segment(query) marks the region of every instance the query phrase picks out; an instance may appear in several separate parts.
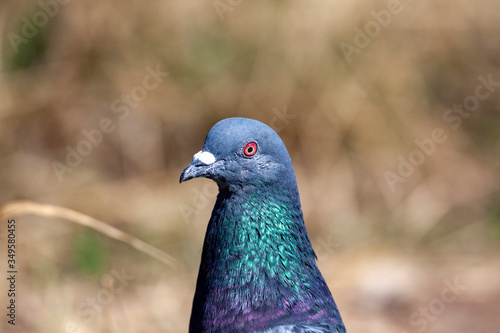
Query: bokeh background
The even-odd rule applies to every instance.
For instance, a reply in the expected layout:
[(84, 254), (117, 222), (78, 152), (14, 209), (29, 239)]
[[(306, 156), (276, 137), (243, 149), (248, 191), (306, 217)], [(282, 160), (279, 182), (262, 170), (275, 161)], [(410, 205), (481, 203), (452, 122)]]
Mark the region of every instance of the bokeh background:
[[(5, 0), (0, 3), (0, 203), (23, 199), (74, 209), (128, 232), (174, 257), (178, 263), (172, 268), (96, 231), (66, 221), (38, 216), (17, 216), (18, 305), (16, 327), (6, 323), (7, 279), (0, 278), (1, 332), (186, 332), (204, 235), (217, 190), (214, 183), (201, 179), (178, 185), (179, 174), (200, 148), (210, 127), (225, 117), (240, 116), (257, 119), (272, 126), (285, 141), (294, 163), (307, 227), (321, 268), (340, 309), (349, 332), (497, 332), (500, 325), (500, 183), (498, 175), (500, 170), (500, 2), (494, 0), (374, 1), (266, 1), (220, 0), (198, 1), (23, 1)], [(2, 217), (1, 243), (6, 241), (6, 217)], [(6, 246), (2, 244), (1, 268), (6, 271)]]

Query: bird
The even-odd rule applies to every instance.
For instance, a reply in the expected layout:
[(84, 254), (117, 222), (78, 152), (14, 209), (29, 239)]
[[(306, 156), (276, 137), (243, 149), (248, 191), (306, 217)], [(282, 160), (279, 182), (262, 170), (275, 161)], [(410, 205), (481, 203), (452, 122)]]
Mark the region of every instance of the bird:
[(181, 173), (180, 183), (195, 178), (207, 178), (215, 181), (218, 187), (218, 193), (205, 235), (189, 326), (189, 333), (220, 332), (305, 333), (322, 332), (344, 333), (346, 330), (337, 306), (316, 263), (316, 256), (307, 233), (304, 221), (295, 174), (290, 156), (282, 140), (272, 128), (258, 120), (235, 117), (221, 120), (213, 126), (207, 135), (202, 150), (195, 154), (191, 162)]

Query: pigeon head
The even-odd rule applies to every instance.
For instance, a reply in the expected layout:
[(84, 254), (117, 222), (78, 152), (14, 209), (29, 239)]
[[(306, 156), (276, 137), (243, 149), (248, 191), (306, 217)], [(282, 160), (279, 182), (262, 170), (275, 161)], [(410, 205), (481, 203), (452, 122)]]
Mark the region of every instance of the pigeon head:
[(283, 177), (289, 174), (294, 175), (290, 158), (286, 148), (281, 139), (272, 128), (258, 121), (244, 118), (227, 118), (214, 125), (207, 136), (202, 150), (194, 155), (192, 162), (185, 168), (180, 177), (180, 183), (194, 178), (203, 177), (214, 180), (220, 188), (235, 191), (243, 187), (250, 187), (273, 183), (278, 183), (283, 180), (295, 181), (295, 177)]

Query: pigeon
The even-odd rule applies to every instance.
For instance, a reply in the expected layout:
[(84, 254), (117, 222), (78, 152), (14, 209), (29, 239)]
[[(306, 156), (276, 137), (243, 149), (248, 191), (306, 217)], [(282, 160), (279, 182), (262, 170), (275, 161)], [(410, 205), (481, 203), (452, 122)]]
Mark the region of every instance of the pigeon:
[(211, 179), (217, 183), (219, 192), (208, 224), (204, 242), (188, 332), (196, 333), (209, 332), (242, 332), (285, 333), (327, 332), (342, 333), (346, 330), (335, 302), (316, 263), (316, 257), (305, 227), (294, 170), (286, 147), (276, 132), (270, 127), (256, 120), (244, 118), (227, 118), (214, 125), (207, 136), (202, 150), (194, 155), (192, 162), (182, 171), (180, 182), (200, 177)]

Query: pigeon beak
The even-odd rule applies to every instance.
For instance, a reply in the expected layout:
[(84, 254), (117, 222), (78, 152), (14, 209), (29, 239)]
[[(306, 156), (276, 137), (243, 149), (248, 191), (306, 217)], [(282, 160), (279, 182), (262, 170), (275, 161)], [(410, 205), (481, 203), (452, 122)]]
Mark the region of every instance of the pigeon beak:
[(207, 151), (200, 151), (194, 155), (191, 163), (185, 168), (181, 174), (180, 179), (180, 183), (195, 178), (201, 177), (205, 177), (209, 174), (207, 172), (209, 166), (213, 164), (216, 160), (213, 154)]

